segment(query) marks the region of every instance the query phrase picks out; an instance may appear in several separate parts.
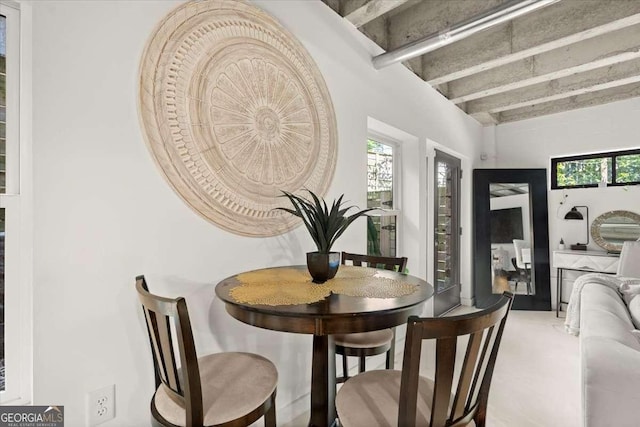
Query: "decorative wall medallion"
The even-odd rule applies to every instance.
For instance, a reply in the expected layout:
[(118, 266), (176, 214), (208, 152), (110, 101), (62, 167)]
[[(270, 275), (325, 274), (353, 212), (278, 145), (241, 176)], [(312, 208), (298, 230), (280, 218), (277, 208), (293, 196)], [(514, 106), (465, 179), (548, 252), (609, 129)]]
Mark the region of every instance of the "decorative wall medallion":
[(305, 188), (324, 196), (335, 170), (337, 143), (336, 121), (329, 93), (317, 66), (301, 44), (273, 18), (254, 6), (235, 0), (208, 0), (186, 3), (171, 12), (154, 31), (144, 51), (140, 71), (140, 115), (148, 147), (164, 175), (181, 198), (205, 218), (234, 233), (250, 236), (269, 236), (283, 233), (298, 225), (300, 220), (273, 208), (287, 205), (286, 198), (279, 197), (281, 190), (297, 193)]

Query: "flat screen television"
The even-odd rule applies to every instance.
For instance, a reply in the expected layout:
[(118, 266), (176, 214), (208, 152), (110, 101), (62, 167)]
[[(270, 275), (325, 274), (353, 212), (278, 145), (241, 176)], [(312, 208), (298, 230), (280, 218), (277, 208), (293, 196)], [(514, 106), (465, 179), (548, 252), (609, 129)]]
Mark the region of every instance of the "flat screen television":
[(491, 243), (512, 243), (513, 239), (523, 239), (522, 207), (514, 208), (491, 210), (490, 214)]

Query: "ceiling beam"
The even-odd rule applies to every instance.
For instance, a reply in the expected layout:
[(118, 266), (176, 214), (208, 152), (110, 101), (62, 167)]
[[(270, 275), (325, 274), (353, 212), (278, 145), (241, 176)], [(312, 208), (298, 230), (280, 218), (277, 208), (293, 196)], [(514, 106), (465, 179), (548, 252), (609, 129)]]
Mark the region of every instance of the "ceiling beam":
[(420, 39), (426, 35), (444, 31), (457, 22), (465, 21), (505, 2), (505, 0), (464, 1), (438, 0), (421, 0), (415, 3), (409, 2), (410, 7), (405, 7), (401, 12), (388, 17), (389, 35), (389, 51)]
[(484, 126), (500, 124), (497, 115), (491, 113), (485, 112), (477, 112), (479, 113), (470, 114), (471, 116)]
[(541, 54), (513, 63), (457, 80), (448, 83), (446, 95), (453, 103), (458, 103), (486, 97), (549, 81), (635, 59), (640, 57), (640, 24), (615, 32)]
[[(456, 22), (461, 22), (506, 2), (505, 0), (460, 1), (444, 0), (410, 0), (406, 4), (381, 18), (376, 20), (362, 28), (363, 32), (369, 36), (367, 32), (369, 26), (383, 19), (386, 21), (384, 39), (389, 42), (385, 45), (380, 45), (384, 50), (390, 51), (407, 44), (418, 40), (428, 34), (444, 31)], [(422, 56), (420, 56), (403, 62), (404, 65), (422, 78), (421, 74), (423, 69)]]
[(482, 112), (496, 113), (504, 111), (533, 105), (598, 91), (633, 83), (640, 82), (640, 59), (601, 68), (584, 73), (575, 74), (567, 77), (488, 97), (466, 102), (465, 111), (472, 115)]
[(344, 17), (358, 28), (400, 6), (410, 0), (368, 0), (365, 4), (354, 10), (345, 16)]
[(640, 0), (601, 0), (595, 1), (573, 0), (564, 0), (532, 14), (518, 18), (472, 37), (423, 55), (423, 76), (430, 84), (435, 85), (467, 76), (587, 39), (636, 24), (640, 22)]
[(443, 31), (431, 33), (415, 41), (406, 44), (395, 49), (373, 57), (373, 65), (377, 70), (396, 63), (405, 61), (454, 43), (460, 40), (466, 39), (489, 28), (492, 28), (516, 18), (534, 12), (560, 0), (520, 0), (509, 2), (475, 16), (468, 20), (457, 23)]
[(640, 96), (640, 82), (618, 87), (598, 92), (590, 93), (560, 100), (512, 110), (501, 112), (498, 117), (500, 123), (522, 120), (545, 115), (557, 113), (574, 109), (589, 107), (598, 105), (627, 99)]

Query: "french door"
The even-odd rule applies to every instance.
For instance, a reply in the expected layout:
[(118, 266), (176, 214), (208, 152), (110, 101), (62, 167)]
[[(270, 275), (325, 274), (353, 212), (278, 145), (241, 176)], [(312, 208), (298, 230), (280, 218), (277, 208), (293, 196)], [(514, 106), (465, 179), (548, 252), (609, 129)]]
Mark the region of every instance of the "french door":
[(436, 149), (435, 161), (434, 198), (435, 211), (434, 234), (434, 316), (439, 316), (460, 305), (460, 293), (461, 289), (460, 280), (460, 180), (461, 163), (459, 159)]

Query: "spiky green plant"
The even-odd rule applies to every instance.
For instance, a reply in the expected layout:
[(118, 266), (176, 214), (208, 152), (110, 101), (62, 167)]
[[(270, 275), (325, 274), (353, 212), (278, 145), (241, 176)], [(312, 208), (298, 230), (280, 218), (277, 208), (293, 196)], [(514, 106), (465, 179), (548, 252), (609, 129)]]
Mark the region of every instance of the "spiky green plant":
[(312, 202), (300, 196), (284, 191), (280, 197), (287, 197), (293, 206), (293, 209), (281, 207), (275, 209), (287, 212), (302, 219), (305, 225), (316, 245), (319, 253), (328, 254), (335, 242), (343, 233), (354, 220), (362, 216), (366, 216), (366, 212), (373, 210), (367, 209), (361, 210), (351, 215), (346, 215), (349, 210), (356, 207), (354, 206), (342, 207), (343, 194), (336, 200), (334, 200), (330, 210), (324, 199), (320, 198), (310, 190), (305, 190), (310, 194)]

